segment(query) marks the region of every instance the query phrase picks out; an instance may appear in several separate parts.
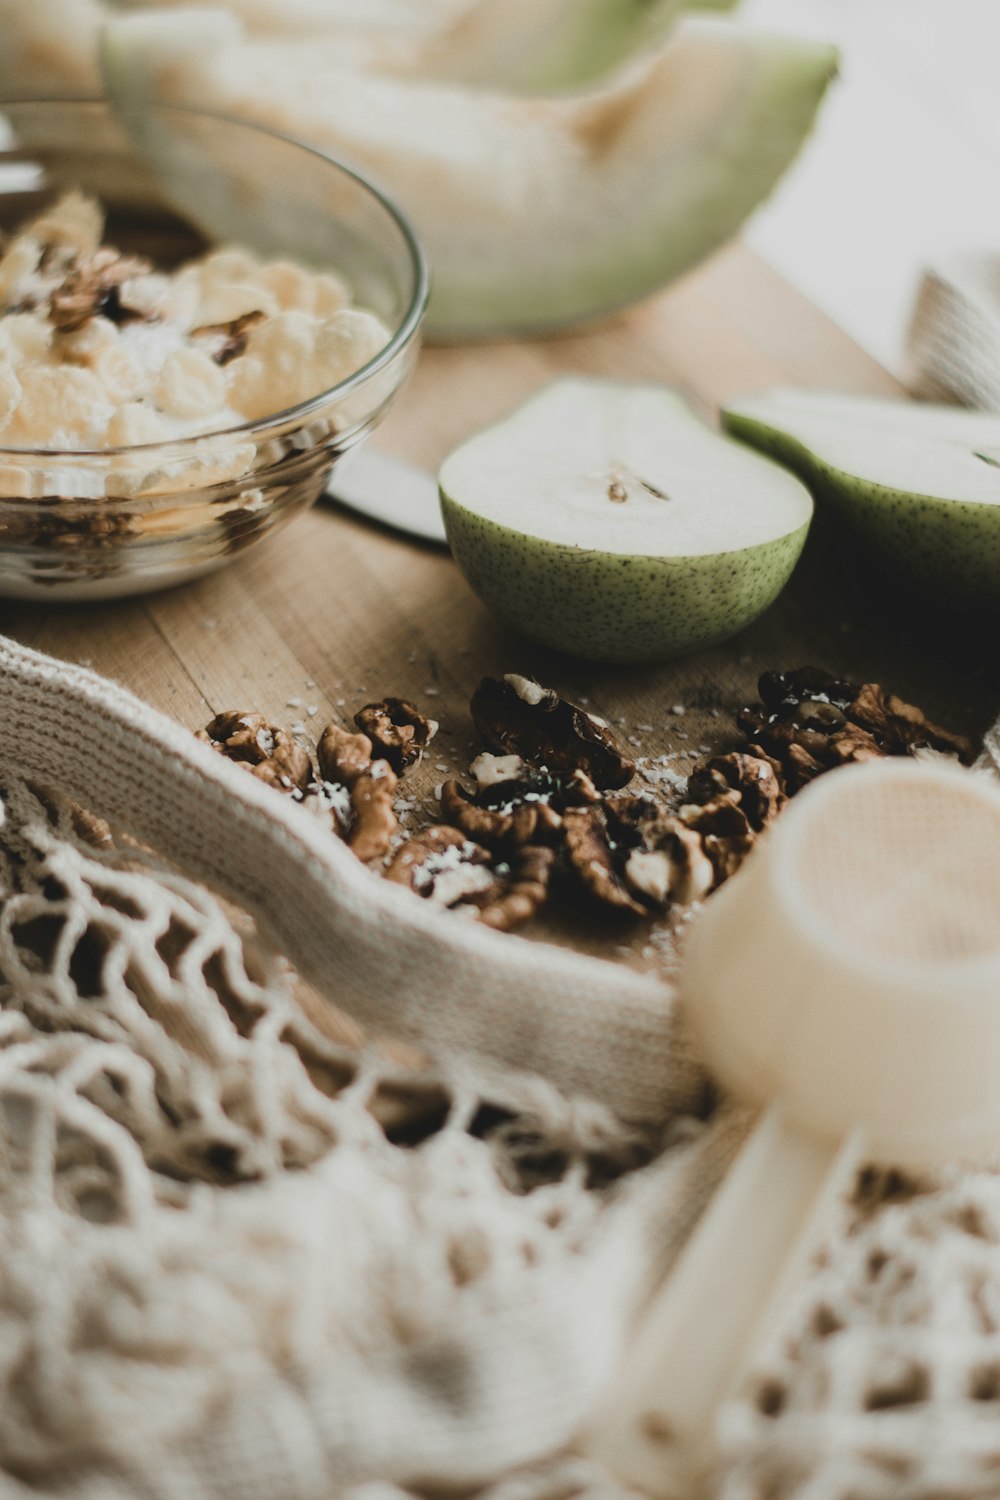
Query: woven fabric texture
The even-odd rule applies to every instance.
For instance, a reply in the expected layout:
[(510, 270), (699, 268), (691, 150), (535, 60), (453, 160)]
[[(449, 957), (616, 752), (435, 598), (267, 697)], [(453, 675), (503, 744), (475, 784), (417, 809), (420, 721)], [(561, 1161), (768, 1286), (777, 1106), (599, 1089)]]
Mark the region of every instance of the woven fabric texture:
[[(704, 1121), (702, 1079), (679, 1043), (670, 988), (606, 965), (449, 921), (376, 880), (310, 818), (111, 684), (3, 642), (0, 661), (0, 1500), (405, 1500), (459, 1491), (486, 1500), (610, 1500), (625, 1493), (612, 1477), (572, 1453), (572, 1439), (616, 1360), (643, 1296), (663, 1274), (742, 1136), (747, 1121), (722, 1109)], [(717, 1492), (726, 1500), (893, 1500), (996, 1495), (1000, 1440), (1000, 1177), (984, 1172), (919, 1184), (868, 1178), (749, 1388), (724, 1410)], [(331, 999), (361, 1022), (357, 1046), (330, 1024)], [(1000, 772), (1000, 734), (987, 736), (980, 769)]]
[[(664, 1118), (690, 1095), (697, 1073), (681, 1044), (670, 990), (661, 981), (555, 948), (516, 943), (473, 924), (456, 923), (389, 883), (375, 880), (346, 849), (286, 799), (278, 798), (131, 695), (88, 671), (55, 662), (6, 642), (0, 644), (0, 757), (151, 846), (169, 861), (249, 911), (301, 972), (371, 1029), (424, 1042), (440, 1056), (477, 1057), (486, 1066), (529, 1070), (572, 1092), (584, 1093), (631, 1117)], [(488, 993), (477, 980), (485, 965), (491, 975)]]
[[(0, 1493), (139, 1500), (328, 1500), (361, 1484), (477, 1486), (565, 1447), (615, 1358), (631, 1299), (697, 1204), (713, 1134), (685, 1112), (702, 1094), (698, 1072), (677, 1046), (670, 989), (620, 970), (432, 916), (413, 898), (378, 881), (311, 818), (109, 683), (3, 643), (0, 663)], [(350, 1009), (367, 1030), (358, 1047), (335, 1040), (327, 997)]]
[(923, 278), (912, 318), (909, 341), (910, 381), (921, 395), (951, 401), (1000, 413), (1000, 256), (967, 254), (930, 268)]

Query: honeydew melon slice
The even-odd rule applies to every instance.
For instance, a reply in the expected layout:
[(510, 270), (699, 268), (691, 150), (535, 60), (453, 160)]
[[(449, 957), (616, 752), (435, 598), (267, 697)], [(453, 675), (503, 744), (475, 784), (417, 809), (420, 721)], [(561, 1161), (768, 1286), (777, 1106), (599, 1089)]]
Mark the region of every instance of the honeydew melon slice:
[[(212, 9), (222, 3), (256, 35), (285, 37), (305, 36), (338, 49), (332, 63), (414, 76), (434, 76), (523, 92), (574, 87), (611, 73), (616, 65), (662, 38), (684, 0), (421, 0), (418, 5), (409, 0), (196, 0)], [(74, 97), (100, 90), (96, 38), (109, 12), (191, 5), (188, 0), (80, 0), (0, 0), (0, 98)], [(729, 9), (734, 0), (688, 0), (688, 7)]]
[(1000, 416), (913, 402), (779, 390), (762, 397), (730, 405), (722, 415), (728, 432), (779, 460), (805, 480), (816, 496), (844, 519), (860, 542), (877, 560), (927, 597), (976, 608), (1000, 606)]
[(753, 620), (780, 592), (801, 552), (813, 510), (808, 490), (785, 470), (706, 426), (666, 387), (564, 378), (547, 387), (507, 419), (468, 440), (445, 460), (439, 475), (443, 520), (456, 562), (483, 602), (510, 624), (550, 646), (593, 660), (635, 661), (668, 657), (729, 637)]
[(98, 62), (98, 34), (106, 12), (99, 0), (31, 0), (0, 0), (0, 99), (45, 99), (86, 96), (101, 92)]
[[(228, 13), (192, 9), (121, 16), (106, 26), (103, 51), (105, 84), (124, 119), (169, 170), (169, 148), (148, 129), (148, 105), (154, 101), (196, 103), (255, 120), (343, 155), (379, 180), (410, 213), (430, 254), (435, 282), (428, 329), (439, 336), (466, 337), (554, 328), (598, 316), (656, 290), (726, 240), (773, 186), (806, 135), (835, 66), (836, 53), (827, 45), (754, 31), (718, 19), (685, 19), (664, 50), (605, 89), (563, 99), (518, 98), (449, 86), (317, 67), (315, 48), (306, 42), (248, 38)], [(203, 219), (213, 205), (197, 205)]]
[[(339, 56), (327, 60), (340, 67), (348, 54), (354, 65), (404, 76), (436, 78), (519, 93), (562, 91), (582, 86), (612, 73), (624, 61), (653, 47), (664, 38), (685, 0), (449, 0), (415, 5), (408, 0), (259, 0), (224, 0), (224, 7), (240, 19), (250, 32), (292, 36), (306, 31), (337, 46)], [(110, 0), (113, 8), (149, 10), (156, 0)], [(186, 4), (191, 0), (166, 0), (171, 4)]]
[(480, 0), (448, 27), (429, 39), (409, 68), (413, 74), (525, 94), (569, 91), (608, 76), (635, 55), (649, 51), (666, 37), (684, 0)]

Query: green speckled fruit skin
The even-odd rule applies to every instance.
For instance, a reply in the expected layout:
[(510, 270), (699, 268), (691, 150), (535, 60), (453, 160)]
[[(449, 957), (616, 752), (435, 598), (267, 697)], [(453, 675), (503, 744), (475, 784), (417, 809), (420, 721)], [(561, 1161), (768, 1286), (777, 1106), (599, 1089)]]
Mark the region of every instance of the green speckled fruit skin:
[(455, 502), (441, 491), (442, 510), (448, 541), (461, 572), (482, 601), (506, 622), (543, 644), (588, 660), (624, 663), (670, 658), (729, 638), (751, 622), (779, 595), (802, 551), (809, 523), (784, 537), (740, 551), (685, 558), (617, 555), (545, 541), (487, 520)]
[(795, 439), (735, 412), (722, 412), (723, 427), (735, 437), (784, 464), (807, 484), (818, 502), (840, 517), (867, 553), (922, 597), (971, 609), (1000, 610), (1000, 505), (950, 500), (893, 489), (841, 471), (819, 459)]

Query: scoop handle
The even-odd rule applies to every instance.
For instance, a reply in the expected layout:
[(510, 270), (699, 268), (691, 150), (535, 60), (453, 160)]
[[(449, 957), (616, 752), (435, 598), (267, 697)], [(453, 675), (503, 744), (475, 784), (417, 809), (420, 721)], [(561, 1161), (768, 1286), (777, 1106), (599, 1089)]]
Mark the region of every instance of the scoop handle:
[(780, 1105), (772, 1105), (761, 1119), (692, 1236), (674, 1272), (646, 1310), (636, 1336), (583, 1441), (585, 1450), (624, 1480), (662, 1500), (691, 1500), (711, 1461), (715, 1414), (721, 1401), (732, 1390), (773, 1319), (774, 1304), (783, 1300), (825, 1231), (837, 1199), (851, 1183), (864, 1147), (860, 1129), (837, 1146), (817, 1140), (785, 1124)]

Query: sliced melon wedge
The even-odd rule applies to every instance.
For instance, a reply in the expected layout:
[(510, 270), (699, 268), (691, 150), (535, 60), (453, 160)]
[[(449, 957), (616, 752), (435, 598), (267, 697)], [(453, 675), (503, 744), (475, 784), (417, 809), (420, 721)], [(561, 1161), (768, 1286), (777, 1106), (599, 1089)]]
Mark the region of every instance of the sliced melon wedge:
[(98, 35), (106, 13), (100, 0), (27, 0), (0, 0), (0, 99), (46, 99), (84, 96), (99, 93)]
[(524, 94), (562, 92), (584, 87), (606, 77), (630, 59), (653, 48), (665, 38), (682, 7), (683, 0), (479, 0), (449, 26), (427, 41), (410, 65), (411, 74)]
[(680, 8), (730, 9), (735, 0), (420, 0), (249, 0), (44, 0), (0, 0), (0, 96), (7, 98), (65, 97), (95, 92), (99, 87), (97, 32), (109, 12), (198, 5), (229, 10), (255, 35), (284, 38), (309, 37), (314, 44), (336, 50), (316, 58), (316, 66), (355, 67), (413, 77), (434, 77), (517, 92), (549, 92), (577, 88), (611, 74), (617, 66), (661, 41)]
[(773, 185), (797, 151), (835, 67), (831, 47), (752, 31), (731, 23), (699, 18), (682, 21), (674, 41), (642, 67), (602, 91), (560, 100), (527, 99), (319, 67), (309, 42), (247, 38), (227, 13), (195, 9), (119, 17), (105, 31), (104, 71), (108, 92), (140, 136), (149, 101), (205, 103), (222, 112), (245, 116), (342, 154), (381, 181), (410, 213), (430, 254), (436, 283), (429, 328), (449, 338), (554, 328), (598, 316), (656, 290), (727, 239)]
[[(612, 74), (619, 65), (663, 40), (685, 0), (456, 0), (415, 5), (409, 0), (284, 0), (196, 0), (200, 4), (226, 9), (243, 22), (251, 34), (289, 39), (306, 34), (329, 51), (317, 63), (341, 69), (349, 58), (353, 66), (415, 78), (432, 78), (520, 93), (549, 93), (577, 88)], [(189, 5), (192, 0), (109, 0), (112, 9), (147, 10), (167, 4)]]
[[(405, 76), (443, 79), (518, 93), (552, 93), (583, 87), (612, 74), (621, 64), (661, 43), (682, 8), (730, 9), (735, 0), (436, 0), (415, 4), (408, 0), (241, 0), (196, 0), (196, 4), (223, 5), (254, 33), (288, 37), (307, 33), (338, 48), (326, 61), (341, 67), (348, 55), (358, 66)], [(112, 9), (145, 10), (164, 5), (189, 5), (193, 0), (109, 0)]]
[(843, 517), (861, 543), (878, 560), (927, 597), (974, 607), (1000, 607), (1000, 416), (920, 403), (782, 390), (728, 406), (722, 417), (727, 431), (784, 463), (809, 484), (817, 498)]
[(667, 387), (564, 378), (550, 385), (509, 418), (468, 440), (447, 458), (439, 474), (444, 526), (457, 564), (487, 606), (525, 634), (564, 651), (594, 660), (635, 661), (668, 657), (726, 638), (748, 624), (778, 595), (801, 552), (813, 510), (807, 489), (783, 469), (709, 429)]

